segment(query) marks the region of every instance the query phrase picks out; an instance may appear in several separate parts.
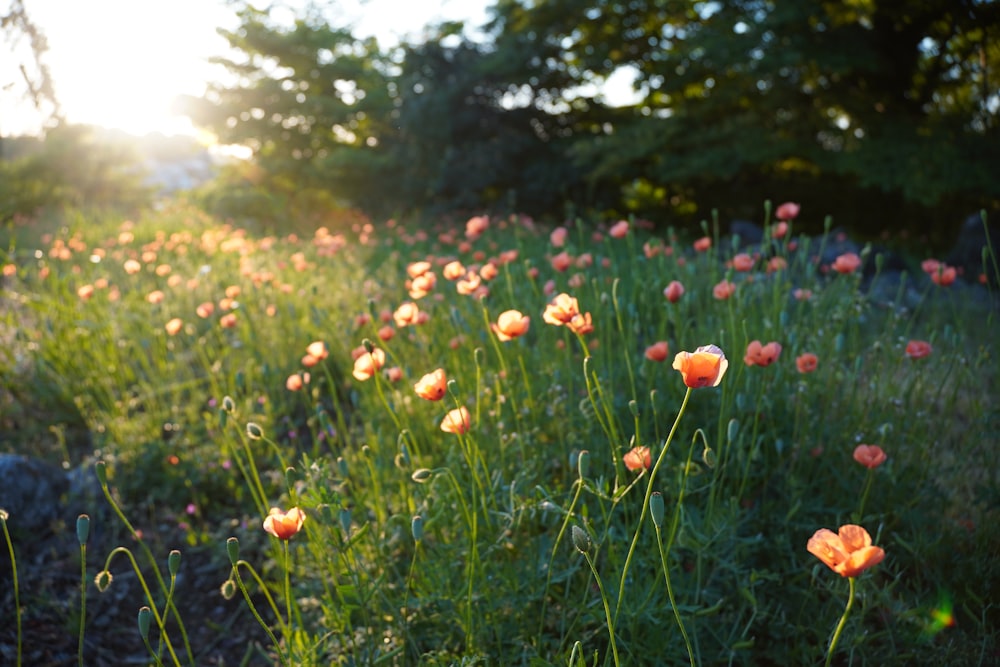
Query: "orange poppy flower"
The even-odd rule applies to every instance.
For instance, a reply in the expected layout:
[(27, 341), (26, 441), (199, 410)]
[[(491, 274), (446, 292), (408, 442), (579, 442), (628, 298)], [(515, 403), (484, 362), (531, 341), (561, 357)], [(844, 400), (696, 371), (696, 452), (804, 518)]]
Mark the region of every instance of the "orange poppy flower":
[(906, 346), (905, 352), (907, 357), (911, 359), (918, 359), (926, 357), (930, 355), (932, 351), (932, 347), (929, 342), (918, 340), (910, 340)]
[(954, 283), (957, 273), (956, 268), (942, 264), (929, 274), (934, 284), (941, 286), (949, 286)]
[(861, 266), (861, 258), (856, 254), (851, 252), (843, 254), (837, 257), (831, 267), (834, 270), (842, 274), (847, 274), (855, 272)]
[(454, 260), (445, 265), (442, 271), (443, 276), (450, 281), (454, 281), (464, 277), (466, 273), (466, 269), (460, 261)]
[(582, 314), (578, 313), (566, 324), (567, 328), (577, 334), (582, 335), (590, 333), (594, 330), (591, 314), (588, 312)]
[(328, 350), (325, 343), (322, 341), (314, 341), (307, 346), (306, 351), (307, 353), (318, 360), (322, 360), (328, 357)]
[(716, 300), (726, 300), (736, 291), (736, 285), (728, 280), (723, 280), (713, 287), (713, 295)]
[(442, 431), (455, 434), (465, 434), (471, 427), (471, 419), (469, 411), (463, 406), (452, 410), (447, 413), (441, 423), (440, 427)]
[(299, 391), (310, 379), (310, 373), (296, 373), (289, 376), (286, 380), (286, 388), (290, 391)]
[(698, 252), (704, 252), (710, 249), (712, 243), (710, 237), (705, 236), (696, 240), (693, 244), (694, 250)]
[(221, 327), (226, 328), (234, 328), (237, 323), (237, 317), (235, 313), (227, 313), (220, 318), (219, 322)]
[(466, 224), (466, 237), (470, 240), (474, 240), (480, 236), (489, 226), (489, 216), (476, 216), (469, 219)]
[(855, 577), (866, 569), (879, 563), (884, 559), (885, 553), (883, 549), (873, 545), (869, 533), (861, 526), (849, 524), (840, 527), (836, 534), (826, 528), (816, 531), (807, 543), (807, 550), (840, 575), (844, 577)]
[(732, 265), (733, 269), (739, 272), (748, 272), (753, 268), (754, 260), (748, 253), (739, 253), (732, 258)]
[(437, 401), (442, 399), (445, 395), (447, 391), (447, 378), (444, 370), (439, 368), (431, 373), (425, 374), (414, 386), (415, 391), (420, 397), (430, 401)]
[(692, 353), (684, 351), (680, 352), (676, 355), (672, 367), (680, 372), (685, 385), (691, 388), (713, 387), (719, 385), (728, 367), (728, 361), (720, 348), (714, 345), (700, 346)]
[(670, 282), (663, 292), (665, 298), (671, 303), (676, 303), (682, 297), (685, 292), (683, 284), (676, 280)]
[(410, 325), (420, 324), (420, 310), (416, 303), (410, 302), (403, 302), (392, 315), (397, 327), (401, 328)]
[(646, 359), (656, 362), (662, 362), (668, 357), (669, 347), (667, 341), (659, 341), (646, 348), (644, 355)]
[(780, 239), (787, 235), (789, 227), (788, 222), (780, 221), (771, 228), (771, 236), (776, 239)]
[(431, 266), (430, 262), (424, 261), (417, 261), (408, 265), (407, 269), (407, 273), (412, 280), (419, 277), (431, 270)]
[(623, 463), (627, 469), (633, 472), (639, 471), (643, 469), (648, 469), (651, 465), (651, 453), (648, 447), (642, 446), (638, 446), (623, 455), (622, 459)]
[(355, 359), (353, 372), (353, 376), (360, 381), (366, 381), (375, 375), (385, 364), (386, 359), (384, 351), (378, 348), (373, 348), (370, 354), (366, 350)]
[(552, 257), (550, 260), (551, 265), (554, 270), (558, 272), (564, 272), (572, 265), (573, 261), (570, 255), (564, 251)]
[(134, 259), (129, 259), (124, 262), (123, 267), (127, 274), (133, 275), (139, 272), (142, 268), (140, 263)]
[(264, 519), (263, 526), (264, 530), (279, 539), (284, 540), (288, 540), (301, 529), (305, 519), (305, 515), (303, 511), (297, 507), (290, 508), (287, 513), (276, 507), (272, 507), (269, 512), (268, 516)]
[(621, 220), (613, 225), (610, 229), (608, 233), (612, 238), (619, 239), (623, 238), (628, 235), (629, 227), (629, 223), (625, 220)]
[(543, 320), (547, 323), (557, 326), (561, 326), (570, 322), (575, 316), (579, 314), (579, 308), (577, 300), (565, 293), (561, 293), (551, 302), (547, 306), (543, 314)]
[(796, 358), (796, 366), (799, 373), (809, 373), (816, 370), (818, 363), (818, 359), (816, 355), (812, 353), (804, 353)]
[(869, 445), (861, 444), (856, 447), (853, 453), (853, 459), (860, 464), (870, 469), (874, 469), (884, 463), (887, 457), (882, 448), (876, 445)]
[(523, 315), (520, 311), (514, 310), (509, 310), (499, 314), (496, 324), (491, 324), (491, 328), (501, 342), (509, 341), (526, 333), (530, 324), (530, 317)]
[(765, 367), (776, 361), (779, 358), (782, 348), (780, 344), (773, 341), (763, 346), (759, 340), (753, 340), (748, 346), (744, 360), (747, 366), (751, 366), (755, 365)]
[(456, 282), (456, 288), (458, 293), (464, 295), (471, 295), (481, 287), (481, 279), (479, 275), (473, 271), (469, 270), (466, 276)]
[(183, 327), (183, 321), (179, 318), (174, 318), (165, 323), (165, 329), (169, 336), (173, 336), (180, 332)]

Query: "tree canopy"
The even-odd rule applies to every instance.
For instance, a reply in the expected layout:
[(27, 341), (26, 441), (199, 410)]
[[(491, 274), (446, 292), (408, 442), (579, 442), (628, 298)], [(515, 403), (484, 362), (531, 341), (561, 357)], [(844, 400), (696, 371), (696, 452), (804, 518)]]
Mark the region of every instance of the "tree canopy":
[[(755, 208), (764, 197), (814, 200), (820, 211), (833, 191), (844, 213), (978, 208), (1000, 200), (998, 128), (1000, 44), (1000, 6), (982, 0), (833, 0), (683, 2), (676, 0), (494, 0), (488, 22), (472, 37), (460, 23), (437, 25), (423, 42), (384, 47), (371, 38), (360, 39), (313, 7), (290, 23), (245, 3), (239, 7), (240, 28), (226, 34), (235, 52), (225, 63), (235, 77), (234, 84), (214, 86), (205, 98), (188, 100), (191, 117), (226, 141), (251, 147), (270, 184), (292, 196), (316, 189), (376, 214), (513, 207), (538, 215), (588, 209), (611, 215), (700, 214), (723, 199)], [(606, 99), (600, 85), (616, 74), (634, 77), (635, 99), (617, 107)]]

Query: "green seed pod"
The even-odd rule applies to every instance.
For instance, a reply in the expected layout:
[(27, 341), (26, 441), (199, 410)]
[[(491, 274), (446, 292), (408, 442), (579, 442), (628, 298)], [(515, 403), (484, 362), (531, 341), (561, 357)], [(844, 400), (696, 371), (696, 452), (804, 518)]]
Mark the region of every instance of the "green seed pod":
[(139, 609), (137, 621), (140, 634), (143, 639), (148, 639), (148, 635), (152, 616), (151, 610), (148, 606), (144, 606)]
[(411, 530), (413, 537), (416, 542), (420, 542), (422, 540), (424, 532), (424, 523), (423, 518), (419, 515), (415, 515), (411, 521)]
[(657, 528), (661, 527), (664, 519), (664, 503), (663, 498), (660, 492), (653, 492), (650, 498), (650, 511), (653, 522)]
[(574, 525), (571, 530), (572, 540), (575, 548), (581, 553), (586, 554), (589, 550), (591, 543), (590, 538), (586, 531), (578, 526)]
[(168, 569), (170, 576), (176, 576), (179, 570), (181, 559), (181, 552), (178, 550), (171, 550), (168, 555)]
[(77, 517), (76, 530), (78, 540), (80, 545), (83, 546), (87, 543), (89, 537), (90, 523), (90, 517), (86, 514), (82, 514)]
[(228, 555), (231, 562), (235, 567), (239, 559), (239, 554), (240, 548), (238, 539), (235, 537), (228, 538), (226, 546)]

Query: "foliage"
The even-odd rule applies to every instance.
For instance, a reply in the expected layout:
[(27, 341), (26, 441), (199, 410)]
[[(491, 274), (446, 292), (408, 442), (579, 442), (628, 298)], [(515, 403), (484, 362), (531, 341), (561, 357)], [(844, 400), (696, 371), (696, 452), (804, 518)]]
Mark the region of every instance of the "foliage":
[[(59, 387), (88, 422), (122, 512), (152, 517), (145, 538), (130, 530), (140, 551), (153, 532), (183, 529), (191, 543), (214, 543), (226, 594), (246, 593), (268, 655), (247, 657), (258, 664), (609, 664), (688, 664), (683, 629), (697, 664), (811, 664), (823, 658), (848, 585), (805, 550), (815, 530), (858, 522), (886, 552), (886, 560), (862, 574), (837, 655), (868, 663), (985, 664), (998, 647), (995, 471), (997, 366), (995, 296), (962, 280), (939, 286), (916, 266), (911, 279), (881, 271), (884, 262), (866, 248), (853, 264), (824, 260), (843, 240), (782, 232), (765, 215), (766, 243), (746, 249), (709, 227), (697, 250), (670, 231), (654, 235), (626, 222), (595, 237), (582, 223), (558, 236), (518, 218), (469, 221), (468, 230), (445, 223), (359, 225), (356, 232), (266, 237), (180, 207), (132, 223), (83, 221), (39, 246), (17, 244), (4, 272), (4, 293), (19, 310), (4, 313), (3, 329), (28, 356), (2, 375), (6, 384)], [(718, 386), (686, 390), (679, 373), (643, 352), (659, 340), (674, 353), (715, 342), (730, 359)], [(547, 304), (564, 291), (591, 315), (593, 332), (575, 334), (542, 318)], [(290, 540), (268, 537), (261, 525), (270, 508), (295, 506), (307, 516)], [(487, 287), (471, 296), (437, 273), (455, 258)], [(492, 325), (510, 308), (532, 318), (526, 332), (503, 342)], [(439, 367), (449, 379), (441, 402), (419, 398), (413, 384)], [(208, 662), (199, 645), (183, 651), (174, 618), (163, 627), (182, 665)], [(880, 444), (889, 458), (870, 470), (851, 457), (860, 442)], [(161, 594), (141, 595), (133, 589), (124, 599), (164, 617), (171, 613)], [(774, 363), (742, 359), (752, 340), (781, 344)], [(626, 470), (625, 453), (648, 446), (654, 469)], [(178, 618), (201, 591), (184, 590), (183, 565), (174, 597)], [(469, 427), (442, 431), (445, 413), (466, 406)], [(428, 294), (414, 296), (422, 260), (438, 279)], [(414, 302), (428, 319), (406, 324), (397, 308)], [(921, 359), (906, 346), (910, 339), (929, 340), (933, 351)], [(664, 298), (663, 289), (674, 279), (687, 289), (675, 303)], [(795, 358), (809, 351), (819, 358), (814, 370), (798, 371)], [(89, 449), (66, 451), (73, 464), (99, 455)], [(376, 347), (385, 352), (385, 367), (367, 374)], [(712, 289), (723, 279), (736, 286), (725, 300)], [(651, 491), (658, 491), (666, 512), (655, 511)], [(154, 640), (148, 651), (173, 660)]]
[[(189, 100), (192, 116), (226, 141), (249, 144), (272, 180), (328, 189), (338, 201), (354, 203), (377, 217), (409, 210), (518, 210), (562, 216), (566, 207), (659, 217), (672, 213), (701, 216), (720, 187), (732, 194), (725, 215), (749, 217), (760, 191), (829, 208), (825, 195), (832, 189), (845, 193), (832, 213), (843, 220), (896, 218), (924, 232), (945, 214), (997, 203), (1000, 192), (988, 166), (997, 162), (997, 91), (988, 74), (1000, 65), (997, 35), (1000, 13), (995, 3), (941, 0), (916, 6), (889, 0), (860, 3), (731, 1), (714, 3), (591, 0), (497, 1), (483, 30), (471, 37), (460, 23), (429, 28), (423, 42), (386, 48), (334, 25), (316, 8), (289, 24), (247, 4), (240, 9), (241, 29), (226, 34), (239, 56), (224, 61), (239, 81), (214, 86), (204, 100)], [(633, 77), (637, 100), (617, 109), (604, 98), (599, 85), (616, 73)]]
[(127, 138), (96, 130), (86, 126), (62, 125), (50, 130), (44, 140), (25, 138), (6, 141), (13, 145), (13, 158), (0, 161), (0, 221), (7, 222), (17, 217), (29, 217), (46, 210), (59, 210), (64, 207), (75, 208), (112, 209), (124, 212), (134, 212), (151, 202), (152, 190), (144, 182), (145, 175), (134, 146)]

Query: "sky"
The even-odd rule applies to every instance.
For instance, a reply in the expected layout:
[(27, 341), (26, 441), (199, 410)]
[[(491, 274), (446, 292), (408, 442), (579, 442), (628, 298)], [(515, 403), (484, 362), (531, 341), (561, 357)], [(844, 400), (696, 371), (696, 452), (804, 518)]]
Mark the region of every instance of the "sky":
[[(120, 129), (138, 135), (149, 133), (197, 135), (187, 119), (170, 115), (171, 104), (178, 94), (202, 95), (207, 81), (222, 77), (222, 72), (207, 62), (211, 56), (224, 54), (229, 43), (215, 31), (219, 28), (236, 28), (235, 16), (222, 0), (23, 0), (30, 19), (43, 30), (50, 46), (46, 58), (67, 121)], [(383, 44), (397, 42), (403, 35), (416, 34), (429, 22), (446, 19), (464, 19), (474, 26), (484, 22), (489, 0), (338, 0), (328, 4), (355, 21), (357, 36), (375, 35)], [(7, 45), (0, 43), (0, 92), (0, 120), (0, 136), (37, 132), (40, 118), (29, 101), (11, 93), (21, 87), (21, 75)], [(0, 12), (7, 10), (0, 0)]]

